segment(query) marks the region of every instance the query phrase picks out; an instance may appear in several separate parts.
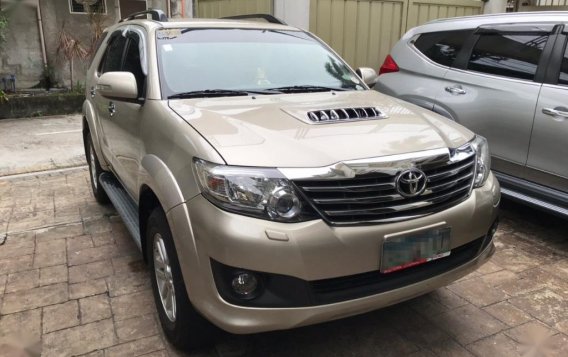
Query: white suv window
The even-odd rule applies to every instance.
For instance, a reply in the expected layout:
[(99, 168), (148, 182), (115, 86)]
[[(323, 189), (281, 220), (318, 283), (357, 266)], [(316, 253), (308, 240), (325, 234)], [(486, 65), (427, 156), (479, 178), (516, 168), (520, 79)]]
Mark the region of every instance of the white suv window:
[(524, 33), (493, 33), (481, 34), (479, 39), (474, 47), (466, 69), (489, 74), (503, 76), (519, 79), (529, 80), (533, 80), (537, 70), (539, 61), (549, 36), (548, 34), (536, 33), (532, 34), (523, 32)]
[(423, 34), (415, 41), (414, 45), (417, 49), (431, 60), (439, 64), (450, 67), (453, 63), (457, 55), (461, 49), (465, 41), (471, 33), (471, 30), (458, 30), (454, 31), (448, 31), (428, 33)]

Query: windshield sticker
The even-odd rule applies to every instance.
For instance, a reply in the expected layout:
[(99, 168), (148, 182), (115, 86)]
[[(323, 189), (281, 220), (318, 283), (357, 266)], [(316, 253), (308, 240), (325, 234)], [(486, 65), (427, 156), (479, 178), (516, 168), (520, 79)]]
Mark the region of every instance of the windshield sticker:
[(172, 45), (168, 44), (164, 44), (162, 47), (162, 49), (166, 52), (171, 52), (173, 49)]
[(164, 29), (166, 30), (161, 30), (157, 31), (157, 39), (160, 40), (169, 40), (174, 39), (181, 35), (181, 29)]

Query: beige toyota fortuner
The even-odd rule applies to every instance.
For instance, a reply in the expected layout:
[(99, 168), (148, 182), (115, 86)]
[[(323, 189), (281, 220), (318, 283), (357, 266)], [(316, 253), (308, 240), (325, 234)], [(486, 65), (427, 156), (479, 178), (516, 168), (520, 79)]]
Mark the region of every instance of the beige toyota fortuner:
[(354, 72), (332, 49), (308, 32), (284, 24), (269, 16), (263, 16), (264, 22), (242, 19), (168, 21), (160, 12), (153, 10), (124, 19), (105, 32), (88, 71), (86, 100), (83, 107), (85, 145), (94, 195), (100, 203), (112, 201), (149, 264), (158, 313), (166, 336), (177, 346), (188, 349), (210, 342), (219, 330), (242, 334), (296, 327), (363, 313), (424, 294), (464, 276), (488, 260), (494, 249), (492, 240), (497, 224), (499, 185), (491, 172), (487, 140), (436, 114), (369, 89), (376, 79), (375, 71), (364, 67)]

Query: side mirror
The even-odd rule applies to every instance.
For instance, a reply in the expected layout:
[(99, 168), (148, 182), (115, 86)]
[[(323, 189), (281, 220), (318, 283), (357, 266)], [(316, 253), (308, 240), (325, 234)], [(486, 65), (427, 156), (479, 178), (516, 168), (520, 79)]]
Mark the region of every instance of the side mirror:
[(375, 70), (371, 68), (367, 67), (361, 67), (356, 70), (357, 75), (370, 87), (374, 86), (378, 80), (378, 76)]
[(133, 99), (137, 99), (138, 95), (138, 92), (136, 80), (133, 74), (129, 72), (108, 72), (101, 75), (96, 86), (96, 90), (104, 97), (108, 98)]

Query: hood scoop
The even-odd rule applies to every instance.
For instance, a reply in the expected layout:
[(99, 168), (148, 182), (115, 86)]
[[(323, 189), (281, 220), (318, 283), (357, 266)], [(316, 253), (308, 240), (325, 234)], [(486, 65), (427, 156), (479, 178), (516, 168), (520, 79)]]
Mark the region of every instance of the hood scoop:
[(338, 108), (317, 110), (307, 111), (307, 122), (313, 124), (319, 124), (340, 122), (365, 120), (382, 119), (388, 118), (388, 115), (387, 115), (376, 107), (350, 107), (346, 108)]

